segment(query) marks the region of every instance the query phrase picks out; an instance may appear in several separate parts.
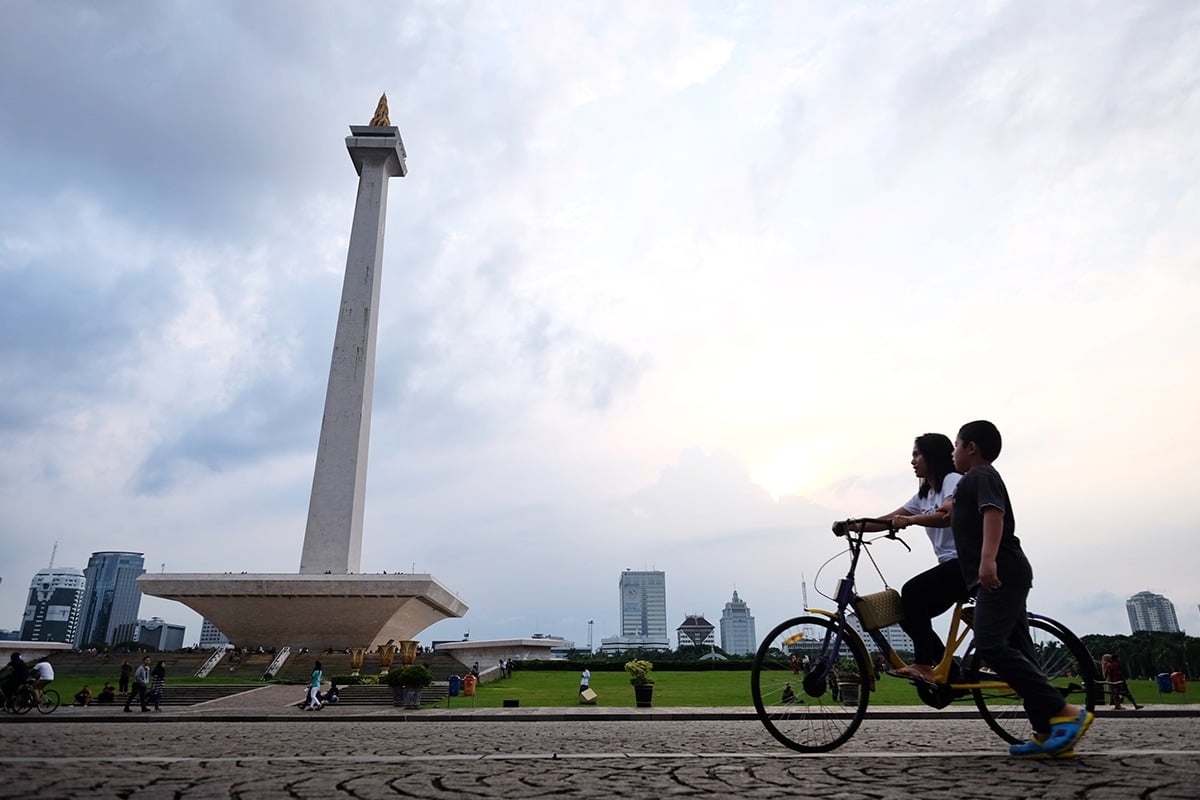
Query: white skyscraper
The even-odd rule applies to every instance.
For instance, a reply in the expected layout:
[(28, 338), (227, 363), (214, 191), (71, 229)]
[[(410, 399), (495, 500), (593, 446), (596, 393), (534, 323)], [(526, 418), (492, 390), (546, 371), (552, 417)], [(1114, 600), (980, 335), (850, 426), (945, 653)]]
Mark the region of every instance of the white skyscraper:
[(752, 654), (757, 650), (757, 640), (755, 628), (755, 621), (745, 601), (741, 600), (735, 589), (731, 600), (725, 604), (719, 624), (720, 628), (721, 647), (729, 655)]
[(50, 567), (38, 571), (31, 581), (27, 604), (23, 617), (20, 638), (26, 641), (51, 642), (74, 644), (84, 597), (85, 580), (83, 571), (73, 568)]
[(631, 649), (671, 650), (667, 625), (665, 583), (665, 573), (661, 571), (641, 571), (625, 570), (619, 580), (621, 636), (602, 638), (601, 651), (616, 653)]
[(1127, 600), (1126, 605), (1132, 632), (1144, 631), (1180, 632), (1174, 605), (1164, 596), (1144, 591), (1134, 595)]

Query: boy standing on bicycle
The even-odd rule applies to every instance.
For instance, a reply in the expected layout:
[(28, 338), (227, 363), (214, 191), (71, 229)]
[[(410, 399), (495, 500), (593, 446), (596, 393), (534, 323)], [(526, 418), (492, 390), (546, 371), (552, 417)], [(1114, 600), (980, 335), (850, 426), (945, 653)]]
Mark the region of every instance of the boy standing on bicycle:
[(1010, 755), (1031, 758), (1066, 757), (1074, 754), (1073, 747), (1093, 721), (1093, 714), (1080, 706), (1064, 703), (1063, 697), (1040, 669), (1028, 627), (1026, 600), (1032, 584), (1032, 569), (1015, 534), (1015, 519), (1006, 486), (992, 464), (1001, 451), (1001, 434), (992, 422), (978, 420), (961, 426), (952, 455), (957, 469), (963, 473), (953, 500), (952, 528), (960, 564), (968, 586), (978, 588), (973, 625), (978, 656), (1020, 695), (1034, 732), (1030, 741), (1010, 747)]

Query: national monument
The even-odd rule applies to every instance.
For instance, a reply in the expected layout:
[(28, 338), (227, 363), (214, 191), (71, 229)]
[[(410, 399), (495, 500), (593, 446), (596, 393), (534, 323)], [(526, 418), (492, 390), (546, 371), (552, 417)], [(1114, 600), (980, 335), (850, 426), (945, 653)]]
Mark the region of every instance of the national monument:
[(307, 522), (298, 574), (143, 574), (137, 581), (146, 594), (180, 601), (212, 622), (238, 647), (356, 648), (412, 639), (430, 624), (466, 613), (467, 605), (429, 574), (360, 574), (361, 547), (388, 181), (407, 174), (406, 153), (397, 128), (390, 124), (385, 94), (368, 126), (352, 126), (346, 144), (359, 181)]

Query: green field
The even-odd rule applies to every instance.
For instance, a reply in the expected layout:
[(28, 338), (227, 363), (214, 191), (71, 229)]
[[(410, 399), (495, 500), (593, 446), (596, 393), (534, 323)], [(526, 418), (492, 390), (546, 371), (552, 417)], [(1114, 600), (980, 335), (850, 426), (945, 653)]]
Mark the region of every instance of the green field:
[[(660, 707), (752, 707), (749, 671), (656, 671), (653, 704)], [(451, 707), (500, 708), (504, 700), (517, 699), (522, 707), (572, 707), (578, 705), (578, 673), (571, 671), (517, 671), (510, 678), (479, 685), (475, 699), (459, 696), (450, 700)], [(624, 672), (592, 671), (591, 686), (598, 693), (597, 707), (630, 708), (635, 706), (633, 691)], [(896, 706), (921, 704), (910, 683), (886, 676), (877, 683), (877, 689), (871, 698), (871, 705)], [(1176, 693), (1159, 695), (1156, 682), (1146, 680), (1128, 682), (1139, 703), (1162, 703), (1179, 704), (1197, 701), (1197, 688), (1190, 687), (1187, 696)], [(62, 676), (53, 684), (66, 704), (85, 682), (96, 692), (103, 683), (104, 678)], [(189, 676), (168, 680), (168, 686), (243, 683), (261, 685), (258, 681), (234, 680), (218, 677), (199, 679)]]
[[(656, 671), (653, 704), (660, 707), (748, 707), (753, 705), (750, 693), (750, 673), (733, 671), (683, 672)], [(505, 699), (519, 699), (521, 707), (566, 707), (578, 705), (578, 675), (573, 672), (522, 672), (518, 670), (508, 679), (484, 684), (479, 687), (474, 702), (475, 707), (501, 707)], [(635, 706), (633, 691), (624, 672), (592, 672), (591, 685), (598, 695), (596, 706), (619, 708)], [(877, 684), (877, 690), (871, 696), (871, 705), (897, 706), (922, 704), (909, 682), (885, 676)], [(1139, 703), (1185, 703), (1198, 692), (1190, 686), (1188, 695), (1177, 694), (1159, 695), (1153, 681), (1129, 681), (1130, 687)], [(471, 705), (471, 698), (461, 697), (450, 699), (451, 707)], [(968, 699), (955, 705), (973, 706), (973, 701)]]

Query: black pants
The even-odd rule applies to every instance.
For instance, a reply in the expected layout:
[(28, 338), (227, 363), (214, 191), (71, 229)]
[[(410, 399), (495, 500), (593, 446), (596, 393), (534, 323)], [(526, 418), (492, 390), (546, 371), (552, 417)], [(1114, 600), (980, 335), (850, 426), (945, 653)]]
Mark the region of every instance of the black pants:
[(129, 696), (125, 705), (125, 709), (128, 710), (135, 697), (138, 698), (143, 711), (148, 710), (147, 701), (147, 688), (146, 684), (134, 682)]
[(913, 639), (915, 652), (914, 661), (919, 664), (934, 665), (940, 661), (945, 649), (943, 641), (933, 629), (932, 619), (968, 597), (968, 592), (958, 560), (953, 559), (939, 563), (930, 569), (918, 574), (904, 584), (901, 594), (904, 619), (899, 625)]
[(998, 676), (1020, 695), (1034, 732), (1045, 733), (1051, 729), (1050, 720), (1065, 704), (1063, 696), (1050, 682), (1041, 669), (1029, 631), (1026, 603), (1030, 585), (1018, 581), (1004, 583), (999, 589), (989, 590), (980, 588), (977, 595), (973, 626), (978, 655)]

